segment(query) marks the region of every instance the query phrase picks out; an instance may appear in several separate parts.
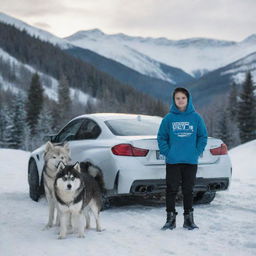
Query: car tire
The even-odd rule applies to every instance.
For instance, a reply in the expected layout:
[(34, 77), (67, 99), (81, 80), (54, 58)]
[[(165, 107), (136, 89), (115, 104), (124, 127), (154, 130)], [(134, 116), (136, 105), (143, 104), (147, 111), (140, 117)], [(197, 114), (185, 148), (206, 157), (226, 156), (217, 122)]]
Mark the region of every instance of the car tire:
[(109, 197), (106, 196), (108, 195), (103, 194), (102, 199), (102, 207), (101, 211), (103, 211), (111, 208), (111, 201)]
[(199, 191), (194, 199), (194, 203), (197, 204), (209, 204), (214, 200), (216, 193), (217, 192), (209, 191), (204, 192), (200, 191), (200, 193)]
[(28, 174), (29, 192), (30, 198), (35, 201), (38, 201), (40, 196), (40, 189), (39, 178), (37, 166), (35, 160), (31, 159), (29, 163)]

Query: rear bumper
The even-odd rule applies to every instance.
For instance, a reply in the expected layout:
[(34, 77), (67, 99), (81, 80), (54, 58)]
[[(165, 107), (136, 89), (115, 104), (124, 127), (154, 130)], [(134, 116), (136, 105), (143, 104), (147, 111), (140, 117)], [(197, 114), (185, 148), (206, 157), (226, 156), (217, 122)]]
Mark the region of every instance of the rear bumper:
[[(122, 158), (116, 156), (115, 161), (116, 165), (114, 169), (118, 171), (115, 177), (111, 177), (111, 180), (116, 180), (116, 185), (115, 190), (117, 194), (122, 195), (120, 194), (141, 193), (145, 193), (145, 189), (147, 193), (156, 193), (161, 192), (165, 190), (165, 183), (166, 169), (165, 164), (151, 164), (146, 165), (141, 163), (141, 159), (124, 157)], [(213, 191), (224, 190), (228, 188), (230, 182), (231, 176), (231, 172), (232, 168), (230, 160), (228, 156), (224, 155), (223, 157), (219, 157), (215, 163), (211, 164), (204, 164), (202, 163), (198, 164), (197, 177), (196, 181), (195, 190), (200, 191)], [(146, 188), (142, 186), (147, 186)]]
[[(165, 192), (166, 186), (166, 184), (164, 179), (161, 179), (157, 180), (135, 180), (132, 184), (132, 185), (130, 189), (130, 194), (136, 195), (155, 194)], [(196, 178), (196, 183), (194, 187), (194, 191), (196, 192), (203, 191), (210, 191), (214, 192), (216, 191), (227, 190), (229, 186), (230, 181), (229, 178)]]
[(230, 182), (230, 179), (228, 178), (197, 178), (196, 181), (195, 188), (194, 186), (194, 191), (218, 191), (227, 190), (229, 186)]

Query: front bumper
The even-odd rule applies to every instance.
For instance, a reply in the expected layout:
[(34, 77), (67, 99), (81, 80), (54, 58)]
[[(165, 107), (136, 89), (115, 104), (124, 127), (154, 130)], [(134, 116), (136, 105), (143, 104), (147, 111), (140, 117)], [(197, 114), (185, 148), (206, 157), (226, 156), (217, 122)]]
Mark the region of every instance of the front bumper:
[[(130, 189), (130, 194), (137, 195), (156, 194), (165, 192), (166, 186), (165, 179), (159, 179), (157, 180), (135, 180), (132, 184), (131, 188)], [(230, 181), (229, 178), (197, 178), (195, 183), (194, 190), (195, 192), (204, 191), (209, 191), (214, 192), (228, 189)]]

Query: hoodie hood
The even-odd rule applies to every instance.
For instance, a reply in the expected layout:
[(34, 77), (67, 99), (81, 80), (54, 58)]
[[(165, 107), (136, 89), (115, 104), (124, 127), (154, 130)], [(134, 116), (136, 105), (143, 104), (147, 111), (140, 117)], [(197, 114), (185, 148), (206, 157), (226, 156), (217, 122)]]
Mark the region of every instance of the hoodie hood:
[(170, 108), (170, 112), (177, 114), (184, 115), (191, 114), (189, 113), (195, 112), (195, 109), (192, 102), (192, 97), (190, 93), (189, 94), (188, 103), (185, 111), (183, 112), (179, 110), (175, 103), (174, 97), (172, 100), (172, 104)]

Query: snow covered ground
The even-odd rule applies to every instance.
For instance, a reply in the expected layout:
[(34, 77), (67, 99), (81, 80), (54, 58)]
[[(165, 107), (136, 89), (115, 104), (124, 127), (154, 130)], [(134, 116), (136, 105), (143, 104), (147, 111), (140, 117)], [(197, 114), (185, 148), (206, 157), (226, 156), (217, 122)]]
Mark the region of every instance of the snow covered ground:
[(102, 225), (106, 230), (100, 233), (92, 229), (86, 232), (84, 239), (80, 239), (71, 234), (64, 240), (57, 240), (58, 227), (44, 231), (42, 230), (47, 221), (48, 212), (46, 200), (42, 199), (39, 203), (34, 202), (28, 197), (27, 168), (28, 152), (16, 150), (0, 149), (0, 256), (7, 256), (40, 256), (44, 255), (48, 256), (65, 255), (75, 256), (86, 255), (109, 255), (113, 256), (140, 255), (186, 255), (205, 255), (209, 256), (242, 255), (256, 255), (256, 205), (255, 201), (256, 187), (256, 140), (235, 148), (229, 152), (232, 160), (233, 168), (233, 179), (229, 191), (220, 192), (210, 205), (195, 206), (195, 221), (201, 229), (192, 231), (183, 230), (182, 226), (183, 222), (182, 207), (178, 206), (177, 227), (174, 231), (161, 231), (160, 227), (165, 223), (165, 210), (163, 206), (143, 206), (139, 205), (116, 207), (101, 213)]

